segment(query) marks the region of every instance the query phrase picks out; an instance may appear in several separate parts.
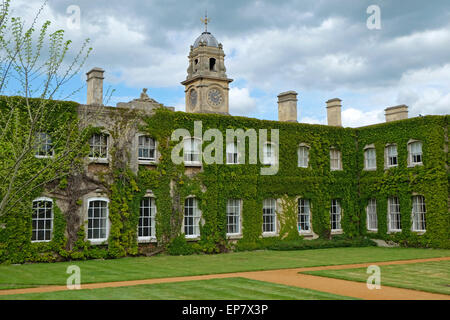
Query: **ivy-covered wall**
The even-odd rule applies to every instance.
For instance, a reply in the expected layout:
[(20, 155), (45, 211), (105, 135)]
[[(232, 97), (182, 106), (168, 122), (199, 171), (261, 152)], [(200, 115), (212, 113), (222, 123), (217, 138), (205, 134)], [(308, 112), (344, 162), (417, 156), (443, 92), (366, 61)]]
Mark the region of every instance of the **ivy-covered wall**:
[[(378, 233), (369, 236), (400, 241), (407, 245), (449, 248), (450, 219), (447, 205), (449, 180), (446, 135), (448, 116), (429, 116), (356, 129), (270, 121), (210, 114), (191, 114), (170, 111), (160, 108), (151, 116), (145, 116), (139, 125), (139, 131), (148, 134), (158, 141), (158, 164), (154, 166), (140, 166), (136, 172), (123, 164), (125, 149), (121, 154), (122, 162), (116, 160), (119, 145), (111, 149), (113, 158), (97, 180), (110, 200), (109, 209), (110, 230), (108, 242), (103, 245), (92, 245), (84, 239), (86, 226), (82, 221), (77, 225), (67, 217), (78, 215), (83, 205), (77, 195), (71, 201), (79, 209), (64, 213), (66, 229), (75, 229), (77, 236), (66, 243), (69, 234), (54, 230), (54, 240), (47, 244), (29, 244), (31, 235), (30, 215), (16, 215), (6, 222), (6, 229), (0, 229), (0, 261), (14, 262), (35, 261), (51, 261), (61, 259), (111, 258), (153, 252), (170, 251), (218, 253), (237, 247), (253, 248), (262, 240), (262, 212), (263, 200), (269, 198), (279, 199), (283, 211), (279, 217), (281, 224), (278, 239), (301, 239), (297, 230), (297, 211), (296, 202), (299, 196), (310, 200), (313, 232), (323, 238), (331, 237), (330, 208), (332, 199), (339, 199), (342, 209), (342, 230), (348, 238), (367, 235), (365, 209), (368, 199), (377, 198)], [(171, 157), (172, 148), (180, 141), (170, 141), (173, 130), (180, 128), (188, 129), (193, 134), (195, 121), (202, 121), (203, 132), (211, 128), (218, 129), (225, 135), (227, 129), (279, 129), (279, 171), (275, 176), (260, 175), (261, 164), (248, 164), (249, 141), (246, 142), (246, 163), (238, 165), (205, 165), (199, 170), (173, 164)], [(156, 202), (156, 243), (138, 245), (137, 234), (140, 201), (149, 189), (154, 194)], [(202, 214), (201, 237), (198, 241), (187, 243), (182, 234), (183, 206), (186, 196), (195, 196), (199, 201)], [(242, 238), (235, 243), (226, 239), (226, 204), (228, 199), (242, 199)], [(410, 231), (411, 197), (413, 192), (425, 196), (427, 208), (427, 233), (419, 236)], [(387, 196), (399, 195), (402, 216), (403, 232), (387, 236)], [(407, 142), (411, 139), (423, 140), (424, 166), (407, 168)], [(384, 171), (384, 145), (396, 142), (399, 147), (399, 167)], [(364, 145), (375, 144), (377, 152), (377, 170), (373, 172), (363, 171)], [(330, 147), (338, 148), (342, 153), (343, 171), (330, 171)], [(309, 168), (299, 168), (297, 151), (300, 143), (310, 145)], [(19, 248), (27, 248), (27, 254), (11, 254)], [(57, 228), (65, 229), (63, 223)], [(20, 238), (11, 236), (20, 233)], [(226, 153), (224, 144), (224, 164)], [(114, 134), (120, 135), (120, 129)]]
[[(447, 129), (449, 116), (426, 116), (385, 124), (380, 124), (368, 127), (356, 129), (358, 145), (357, 165), (359, 174), (359, 210), (363, 213), (369, 199), (377, 199), (378, 232), (373, 237), (397, 241), (409, 246), (450, 247), (450, 216), (448, 204), (449, 197), (448, 144)], [(411, 230), (412, 194), (424, 196), (426, 203), (426, 232), (421, 236)], [(388, 197), (399, 197), (400, 206), (402, 233), (388, 234)], [(411, 140), (423, 141), (423, 165), (408, 168), (408, 143)], [(385, 170), (384, 160), (385, 144), (396, 144), (398, 152), (398, 167)], [(377, 171), (364, 171), (364, 146), (374, 144), (376, 149)], [(361, 213), (362, 226), (366, 225), (366, 215)], [(367, 229), (362, 227), (363, 233), (367, 235)]]

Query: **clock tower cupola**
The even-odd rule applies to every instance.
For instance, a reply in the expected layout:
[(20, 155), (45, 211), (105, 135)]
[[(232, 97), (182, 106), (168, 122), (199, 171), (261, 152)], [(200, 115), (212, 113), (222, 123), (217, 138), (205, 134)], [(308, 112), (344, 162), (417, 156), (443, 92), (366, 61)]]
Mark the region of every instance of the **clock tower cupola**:
[(207, 29), (209, 20), (206, 15), (202, 20), (205, 25), (205, 31), (198, 37), (190, 48), (189, 59), (189, 66), (187, 72), (187, 79), (181, 83), (185, 86), (186, 106), (186, 112), (195, 113), (208, 113), (229, 114), (229, 85), (233, 80), (227, 78), (224, 60), (225, 56), (222, 45), (216, 39)]

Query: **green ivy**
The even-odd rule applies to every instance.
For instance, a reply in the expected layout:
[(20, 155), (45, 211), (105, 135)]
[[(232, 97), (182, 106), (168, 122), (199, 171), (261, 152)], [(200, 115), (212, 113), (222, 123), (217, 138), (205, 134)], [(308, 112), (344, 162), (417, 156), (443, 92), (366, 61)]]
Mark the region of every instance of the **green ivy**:
[[(64, 215), (55, 206), (54, 236), (52, 242), (41, 244), (31, 244), (31, 214), (14, 213), (0, 220), (8, 227), (0, 230), (0, 261), (7, 262), (42, 261), (55, 261), (59, 259), (113, 258), (139, 254), (137, 231), (140, 201), (150, 189), (154, 195), (156, 203), (156, 244), (153, 249), (175, 254), (208, 253), (225, 252), (234, 248), (255, 249), (265, 247), (267, 243), (280, 247), (283, 241), (297, 247), (306, 247), (297, 231), (297, 198), (310, 199), (313, 231), (323, 240), (331, 239), (330, 208), (332, 199), (340, 199), (342, 211), (342, 227), (346, 238), (373, 237), (397, 241), (409, 246), (450, 248), (450, 220), (447, 206), (449, 181), (448, 154), (445, 149), (448, 116), (430, 116), (354, 129), (305, 124), (285, 123), (211, 114), (191, 114), (166, 110), (161, 107), (153, 116), (144, 118), (145, 124), (140, 130), (158, 140), (158, 164), (154, 166), (140, 166), (137, 173), (119, 163), (114, 149), (112, 163), (107, 173), (111, 179), (101, 179), (108, 186), (110, 230), (107, 244), (94, 246), (85, 240), (84, 225), (79, 229), (78, 238), (72, 250), (66, 250)], [(204, 165), (201, 169), (172, 164), (171, 150), (178, 142), (170, 141), (171, 133), (178, 128), (187, 128), (193, 135), (194, 121), (202, 121), (203, 131), (213, 128), (218, 129), (225, 135), (227, 129), (280, 129), (279, 161), (281, 167), (275, 176), (260, 176), (261, 165), (248, 163), (237, 165)], [(182, 229), (184, 201), (187, 196), (195, 196), (199, 201), (203, 222), (200, 232), (201, 236), (197, 242), (186, 241)], [(279, 199), (283, 213), (279, 215), (280, 227), (279, 236), (269, 239), (262, 237), (262, 201), (268, 198)], [(226, 238), (226, 207), (228, 199), (242, 199), (242, 238), (235, 243)], [(414, 192), (425, 196), (427, 208), (427, 231), (423, 236), (410, 232), (411, 220), (411, 197)], [(404, 231), (393, 235), (387, 235), (387, 199), (391, 196), (399, 196)], [(423, 167), (407, 168), (407, 143), (411, 138), (423, 141)], [(372, 234), (367, 231), (365, 209), (370, 198), (377, 199), (378, 233)], [(399, 167), (388, 170), (384, 170), (384, 148), (387, 143), (398, 143)], [(364, 145), (376, 144), (377, 171), (364, 171)], [(309, 168), (298, 168), (297, 150), (300, 143), (311, 145)], [(329, 149), (336, 146), (342, 153), (343, 171), (330, 171)], [(67, 181), (61, 180), (59, 186), (65, 189)], [(29, 196), (29, 202), (39, 194)], [(250, 147), (247, 140), (246, 151)], [(351, 245), (344, 241), (343, 246)]]

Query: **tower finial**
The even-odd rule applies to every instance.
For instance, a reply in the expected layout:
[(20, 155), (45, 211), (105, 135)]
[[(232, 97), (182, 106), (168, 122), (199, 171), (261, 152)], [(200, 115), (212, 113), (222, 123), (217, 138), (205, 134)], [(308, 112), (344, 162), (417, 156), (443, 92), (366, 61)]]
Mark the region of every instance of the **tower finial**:
[(205, 25), (205, 32), (207, 32), (207, 27), (208, 23), (212, 20), (208, 18), (207, 15), (207, 10), (205, 10), (205, 16), (204, 20), (202, 17), (201, 20)]

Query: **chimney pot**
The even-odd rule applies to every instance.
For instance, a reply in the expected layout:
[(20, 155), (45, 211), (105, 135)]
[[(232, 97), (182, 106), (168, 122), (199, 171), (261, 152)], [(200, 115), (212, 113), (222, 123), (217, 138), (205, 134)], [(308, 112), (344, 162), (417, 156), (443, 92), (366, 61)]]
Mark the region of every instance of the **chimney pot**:
[(341, 109), (342, 105), (341, 104), (342, 100), (338, 98), (334, 98), (334, 99), (329, 100), (326, 102), (327, 106), (327, 121), (329, 126), (331, 126), (342, 127), (341, 114)]
[(297, 96), (297, 92), (293, 91), (289, 91), (287, 92), (283, 92), (278, 95), (278, 120), (284, 122), (297, 122), (297, 100), (298, 102)]
[(385, 112), (386, 122), (390, 122), (400, 120), (408, 119), (408, 106), (404, 105), (399, 105), (397, 106), (390, 107), (386, 109), (385, 108)]
[(87, 105), (103, 105), (103, 88), (104, 70), (100, 68), (94, 68), (86, 73), (87, 77)]

